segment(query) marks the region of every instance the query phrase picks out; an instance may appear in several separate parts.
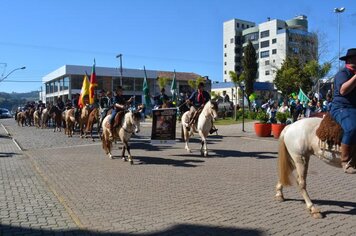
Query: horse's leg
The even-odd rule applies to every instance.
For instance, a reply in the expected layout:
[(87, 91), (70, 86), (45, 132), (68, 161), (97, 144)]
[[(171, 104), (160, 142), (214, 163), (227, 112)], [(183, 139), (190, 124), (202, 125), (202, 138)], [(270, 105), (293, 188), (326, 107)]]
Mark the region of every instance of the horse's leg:
[(185, 148), (187, 151), (187, 152), (191, 153), (191, 148), (190, 150), (188, 143), (189, 145), (189, 133), (186, 127), (183, 126), (183, 135), (185, 143)]
[(128, 141), (123, 141), (124, 147), (126, 147), (128, 154), (128, 160), (131, 165), (133, 165), (133, 159), (130, 152), (130, 147), (128, 143)]
[(126, 147), (123, 143), (122, 152), (122, 159), (123, 161), (127, 161), (127, 158), (125, 156)]
[(310, 212), (313, 218), (319, 219), (323, 217), (322, 216), (319, 210), (315, 207), (310, 198), (307, 192), (306, 187), (306, 181), (308, 168), (309, 162), (310, 157), (308, 156), (304, 158), (303, 158), (299, 156), (295, 162), (295, 165), (298, 177), (297, 178), (297, 183), (300, 191), (305, 201), (307, 208)]
[(201, 138), (201, 155), (205, 157), (209, 156), (208, 155), (207, 143), (206, 136), (208, 136), (204, 134), (203, 131), (199, 130), (199, 134)]

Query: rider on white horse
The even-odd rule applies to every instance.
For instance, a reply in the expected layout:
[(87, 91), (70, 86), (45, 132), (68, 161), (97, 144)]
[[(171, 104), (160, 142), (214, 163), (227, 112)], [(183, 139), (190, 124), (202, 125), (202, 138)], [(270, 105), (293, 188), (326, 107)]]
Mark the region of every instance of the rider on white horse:
[(343, 68), (335, 75), (334, 82), (334, 98), (331, 105), (331, 114), (335, 121), (340, 124), (344, 131), (341, 143), (341, 159), (343, 168), (345, 173), (356, 174), (356, 48), (348, 49), (346, 56), (341, 57), (340, 60), (345, 60), (345, 68)]
[[(193, 127), (196, 123), (200, 113), (204, 107), (204, 106), (211, 98), (210, 99), (210, 94), (206, 91), (204, 89), (204, 84), (202, 81), (198, 86), (198, 90), (192, 93), (190, 97), (186, 102), (193, 105), (190, 108), (190, 116), (189, 114), (190, 119), (189, 123), (189, 127)], [(211, 134), (218, 131), (214, 126), (213, 124), (212, 127), (209, 133)]]
[(117, 86), (116, 95), (114, 98), (112, 114), (111, 115), (109, 125), (110, 135), (110, 139), (114, 138), (113, 137), (114, 122), (116, 114), (118, 113), (123, 117), (124, 114), (128, 104), (129, 104), (133, 101), (133, 97), (126, 101), (126, 100), (123, 95), (123, 90), (122, 86)]

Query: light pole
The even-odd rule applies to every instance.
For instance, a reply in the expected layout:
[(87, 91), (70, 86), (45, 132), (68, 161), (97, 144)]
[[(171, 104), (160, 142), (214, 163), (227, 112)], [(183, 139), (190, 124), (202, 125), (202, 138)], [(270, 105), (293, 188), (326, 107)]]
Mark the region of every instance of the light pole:
[(6, 79), (9, 75), (18, 70), (22, 70), (27, 68), (24, 66), (19, 68), (14, 69), (7, 74), (7, 75), (0, 79), (0, 83), (1, 82)]
[[(337, 15), (338, 21), (338, 56), (340, 59), (340, 14), (344, 12), (345, 11), (345, 7), (340, 7), (342, 8), (334, 8), (334, 13), (338, 14)], [(339, 61), (338, 68), (340, 71), (340, 60), (337, 61)]]
[(122, 67), (122, 54), (118, 54), (116, 57), (116, 58), (120, 58), (120, 86), (122, 86), (122, 78), (123, 74)]

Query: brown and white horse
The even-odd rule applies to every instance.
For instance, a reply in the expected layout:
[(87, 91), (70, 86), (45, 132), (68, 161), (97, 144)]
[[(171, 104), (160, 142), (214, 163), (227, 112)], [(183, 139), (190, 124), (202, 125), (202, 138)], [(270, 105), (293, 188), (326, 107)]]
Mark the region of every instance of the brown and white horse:
[(89, 115), (89, 105), (85, 105), (81, 110), (80, 120), (79, 121), (80, 133), (80, 137), (83, 138), (84, 136), (84, 131), (86, 127), (88, 121)]
[(69, 136), (67, 137), (72, 137), (74, 130), (75, 119), (74, 108), (70, 108), (72, 109), (67, 109), (65, 112), (65, 124), (66, 122), (65, 130), (65, 134)]
[[(189, 147), (189, 140), (190, 136), (192, 136), (194, 132), (198, 133), (201, 138), (201, 147), (200, 151), (202, 156), (208, 156), (207, 141), (207, 137), (209, 134), (210, 129), (212, 128), (213, 122), (217, 117), (217, 104), (214, 102), (208, 101), (204, 106), (204, 107), (198, 118), (198, 122), (195, 130), (195, 127), (189, 127), (190, 113), (190, 111), (185, 112), (182, 117), (182, 130), (183, 136), (185, 143), (185, 149), (189, 152), (191, 152), (191, 149)], [(188, 131), (188, 128), (190, 128), (190, 131)]]
[[(306, 190), (306, 181), (309, 162), (311, 156), (314, 155), (328, 164), (337, 167), (341, 167), (340, 151), (336, 145), (331, 147), (320, 141), (316, 134), (316, 131), (321, 123), (322, 119), (318, 118), (305, 118), (285, 127), (280, 136), (279, 141), (278, 166), (279, 168), (279, 179), (276, 188), (276, 193), (275, 198), (280, 201), (284, 201), (284, 196), (282, 191), (283, 187), (291, 185), (291, 176), (297, 183), (297, 185), (305, 201), (307, 208), (314, 218), (322, 218), (321, 212), (314, 206)], [(296, 177), (292, 173), (295, 168), (296, 172)]]
[(43, 109), (40, 120), (42, 121), (40, 121), (41, 123), (41, 128), (46, 128), (48, 123), (49, 115), (49, 110), (50, 109), (47, 108)]
[(41, 114), (39, 110), (36, 110), (35, 112), (34, 110), (33, 117), (34, 124), (36, 128), (40, 128), (41, 126), (41, 120), (40, 118)]
[[(122, 159), (126, 161), (129, 160), (130, 164), (133, 164), (133, 159), (131, 155), (130, 150), (129, 141), (133, 133), (138, 133), (140, 130), (140, 124), (141, 116), (140, 112), (136, 111), (134, 112), (130, 111), (125, 114), (124, 119), (121, 126), (114, 128), (114, 139), (119, 139), (123, 143), (122, 154)], [(103, 121), (102, 127), (103, 131), (102, 136), (102, 146), (105, 152), (111, 159), (113, 158), (111, 152), (112, 144), (113, 140), (110, 140), (110, 131), (108, 127), (108, 123), (111, 115), (107, 115)], [(128, 158), (125, 157), (125, 149), (128, 153)]]

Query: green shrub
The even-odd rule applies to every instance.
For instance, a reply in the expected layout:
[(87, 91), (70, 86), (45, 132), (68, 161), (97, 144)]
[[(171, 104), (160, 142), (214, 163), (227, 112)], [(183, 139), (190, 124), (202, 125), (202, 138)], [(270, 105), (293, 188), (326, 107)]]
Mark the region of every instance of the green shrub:
[(251, 111), (249, 113), (249, 118), (253, 120), (255, 120), (257, 116), (257, 112)]
[(268, 114), (266, 112), (262, 111), (261, 111), (257, 113), (256, 119), (261, 123), (267, 123), (267, 122), (269, 119)]
[(282, 124), (285, 124), (287, 120), (288, 116), (288, 113), (286, 112), (277, 112), (276, 115), (277, 120)]

